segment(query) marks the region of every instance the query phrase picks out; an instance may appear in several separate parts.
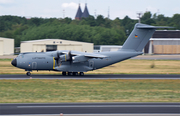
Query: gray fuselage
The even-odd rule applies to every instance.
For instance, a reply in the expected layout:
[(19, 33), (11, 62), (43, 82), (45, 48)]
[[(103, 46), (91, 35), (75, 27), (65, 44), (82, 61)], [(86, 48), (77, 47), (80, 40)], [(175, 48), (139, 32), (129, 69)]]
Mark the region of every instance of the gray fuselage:
[[(42, 52), (28, 53), (24, 53), (20, 54), (16, 57), (16, 61), (17, 63), (16, 67), (24, 69), (27, 71), (38, 70), (52, 70), (56, 71), (75, 72), (86, 72), (92, 70), (98, 69), (112, 64), (116, 63), (129, 58), (142, 54), (142, 52), (119, 51), (113, 52), (96, 53), (96, 54), (100, 54), (108, 56), (105, 58), (90, 58), (85, 61), (76, 63), (64, 62), (62, 62), (60, 66), (57, 66), (57, 62), (53, 59), (56, 57), (56, 52), (58, 51), (53, 51), (51, 52)], [(60, 50), (59, 52), (61, 52)]]

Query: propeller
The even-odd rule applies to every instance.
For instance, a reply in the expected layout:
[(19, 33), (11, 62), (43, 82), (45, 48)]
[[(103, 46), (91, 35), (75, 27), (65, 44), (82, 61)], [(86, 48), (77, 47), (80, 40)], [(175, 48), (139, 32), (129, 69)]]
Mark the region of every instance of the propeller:
[(54, 58), (56, 61), (57, 66), (60, 66), (60, 54), (61, 53), (57, 52), (57, 56)]
[(72, 64), (72, 56), (71, 51), (69, 51), (67, 57), (67, 61), (71, 62), (69, 63)]
[(58, 66), (60, 66), (61, 62), (64, 62), (69, 61), (71, 65), (73, 61), (72, 59), (72, 55), (70, 50), (68, 53), (64, 54), (60, 52), (57, 52), (57, 56), (53, 59), (56, 60), (57, 67)]

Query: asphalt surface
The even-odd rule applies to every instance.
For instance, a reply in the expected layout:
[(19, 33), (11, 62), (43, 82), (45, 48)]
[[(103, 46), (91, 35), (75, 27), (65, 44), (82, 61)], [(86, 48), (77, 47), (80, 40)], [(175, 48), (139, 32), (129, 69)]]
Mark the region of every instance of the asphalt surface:
[[(180, 114), (63, 114), (62, 116), (176, 116), (180, 116)], [(29, 114), (27, 115), (20, 115), (23, 116), (61, 116), (60, 114), (31, 114), (33, 115)], [(16, 115), (0, 115), (3, 116), (18, 116)]]
[(98, 75), (92, 74), (93, 75), (88, 74), (83, 76), (71, 76), (55, 75), (33, 75), (33, 74), (30, 76), (26, 76), (25, 74), (23, 75), (0, 75), (0, 79), (180, 79), (180, 75), (171, 75), (167, 74), (162, 75), (158, 74), (154, 75), (155, 74), (146, 74), (148, 75), (140, 74), (134, 75), (120, 74), (116, 74), (112, 75), (108, 74), (109, 75), (105, 74)]
[(14, 114), (18, 115), (25, 114), (61, 114), (59, 113), (68, 114), (180, 114), (180, 103), (54, 103), (50, 104), (0, 104), (0, 115), (9, 115)]
[(141, 55), (131, 58), (132, 59), (137, 59), (150, 60), (180, 60), (180, 55), (179, 54), (177, 55)]

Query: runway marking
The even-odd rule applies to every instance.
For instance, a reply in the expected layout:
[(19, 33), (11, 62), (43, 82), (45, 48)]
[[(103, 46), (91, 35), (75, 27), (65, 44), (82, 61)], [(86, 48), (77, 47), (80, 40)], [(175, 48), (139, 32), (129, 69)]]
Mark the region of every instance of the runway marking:
[(65, 107), (63, 108), (77, 107), (179, 107), (180, 109), (180, 105), (71, 105), (73, 106), (66, 105), (62, 106), (59, 105), (55, 106), (17, 106), (17, 108), (55, 108), (55, 107), (59, 108), (57, 107), (61, 108)]

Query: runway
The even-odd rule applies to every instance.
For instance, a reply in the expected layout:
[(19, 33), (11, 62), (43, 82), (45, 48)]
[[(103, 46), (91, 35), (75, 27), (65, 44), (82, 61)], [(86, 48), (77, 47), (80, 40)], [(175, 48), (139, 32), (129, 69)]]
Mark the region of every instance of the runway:
[(135, 74), (131, 75), (123, 74), (100, 74), (102, 75), (94, 74), (89, 74), (82, 76), (71, 76), (55, 75), (33, 75), (33, 74), (30, 76), (26, 76), (25, 74), (23, 75), (0, 75), (0, 79), (180, 79), (180, 75), (171, 75), (167, 74), (162, 75), (158, 74), (157, 75), (153, 74)]
[(41, 104), (33, 104), (29, 103), (31, 104), (0, 104), (0, 115), (11, 115), (34, 114), (61, 114), (59, 113), (68, 114), (180, 114), (180, 103), (61, 103)]
[[(180, 114), (64, 114), (63, 116), (180, 116)], [(60, 114), (33, 114), (31, 115), (20, 115), (23, 116), (62, 116)], [(18, 116), (16, 115), (0, 115), (3, 116)]]

